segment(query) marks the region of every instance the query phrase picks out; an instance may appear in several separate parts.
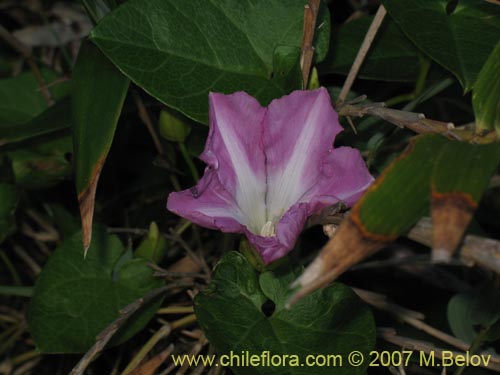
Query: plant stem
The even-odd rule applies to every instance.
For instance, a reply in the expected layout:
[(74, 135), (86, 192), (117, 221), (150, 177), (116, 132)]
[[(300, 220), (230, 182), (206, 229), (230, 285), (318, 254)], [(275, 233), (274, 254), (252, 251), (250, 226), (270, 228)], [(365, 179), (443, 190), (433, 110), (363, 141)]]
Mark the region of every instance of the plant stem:
[(384, 6), (380, 5), (362, 43), (344, 84), (337, 100), (338, 103), (343, 103), (345, 100), (350, 90), (359, 70), (363, 63), (366, 56), (387, 12)]
[(179, 147), (182, 155), (184, 159), (187, 164), (191, 174), (196, 183), (199, 179), (199, 175), (195, 165), (194, 164), (191, 157), (188, 152), (187, 148), (183, 142), (179, 142)]
[[(472, 355), (476, 353), (480, 348), (486, 337), (491, 327), (490, 325), (486, 326), (483, 326), (480, 331), (475, 338), (468, 350), (468, 352)], [(465, 371), (467, 367), (467, 366), (464, 365), (457, 369), (457, 370), (454, 375), (462, 375)]]
[(1, 286), (0, 284), (0, 295), (9, 295), (23, 297), (31, 297), (33, 293), (33, 287), (17, 286)]

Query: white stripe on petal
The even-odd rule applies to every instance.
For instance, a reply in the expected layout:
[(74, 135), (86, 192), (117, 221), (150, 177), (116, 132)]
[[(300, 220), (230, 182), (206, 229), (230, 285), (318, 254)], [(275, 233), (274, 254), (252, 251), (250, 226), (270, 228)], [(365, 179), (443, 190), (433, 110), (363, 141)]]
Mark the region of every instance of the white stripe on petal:
[[(289, 145), (294, 148), (290, 158), (286, 163), (286, 167), (282, 169), (268, 174), (268, 191), (266, 199), (267, 213), (267, 219), (272, 220), (277, 217), (279, 217), (293, 205), (297, 203), (301, 197), (310, 187), (313, 180), (305, 180), (303, 177), (307, 174), (305, 168), (318, 168), (318, 165), (311, 165), (309, 158), (312, 153), (311, 146), (314, 147), (315, 139), (324, 135), (317, 133), (322, 128), (317, 126), (318, 118), (321, 114), (320, 108), (321, 104), (320, 98), (317, 98), (310, 109), (297, 141), (296, 145)], [(310, 170), (309, 175), (314, 172)]]
[(242, 214), (242, 219), (241, 223), (248, 227), (249, 230), (255, 233), (259, 233), (262, 227), (266, 223), (265, 202), (266, 185), (265, 176), (264, 165), (262, 166), (261, 175), (256, 175), (252, 170), (250, 160), (245, 148), (242, 144), (242, 140), (235, 133), (233, 129), (238, 124), (230, 124), (224, 116), (217, 116), (217, 124), (220, 135), (227, 150), (237, 181), (238, 186), (235, 190), (236, 194), (235, 198), (238, 206)]

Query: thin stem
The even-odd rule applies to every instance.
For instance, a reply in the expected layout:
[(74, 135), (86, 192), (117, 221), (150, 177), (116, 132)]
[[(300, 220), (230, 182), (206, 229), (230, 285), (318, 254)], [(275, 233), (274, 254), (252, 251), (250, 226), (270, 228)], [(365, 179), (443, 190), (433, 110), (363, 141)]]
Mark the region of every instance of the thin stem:
[(22, 363), (32, 359), (40, 356), (41, 355), (39, 351), (33, 350), (34, 351), (29, 351), (25, 353), (19, 355), (13, 358), (12, 357), (11, 363), (14, 365), (18, 365)]
[(415, 98), (415, 94), (413, 91), (412, 93), (408, 93), (399, 95), (389, 99), (385, 101), (386, 106), (388, 107), (392, 107), (398, 104), (410, 101), (414, 99)]
[(138, 114), (140, 119), (146, 126), (148, 130), (159, 155), (163, 155), (164, 151), (160, 139), (155, 130), (155, 128), (147, 110), (141, 98), (137, 93), (133, 91), (132, 94), (135, 103), (138, 110)]
[(420, 67), (414, 90), (410, 93), (399, 95), (385, 101), (386, 107), (391, 107), (401, 103), (410, 101), (415, 99), (422, 94), (425, 88), (426, 79), (431, 65), (430, 59), (423, 56), (419, 56), (420, 63)]
[(343, 103), (345, 100), (350, 90), (359, 70), (363, 63), (366, 56), (386, 14), (386, 10), (384, 6), (380, 5), (370, 26), (360, 48), (340, 93), (338, 99), (338, 103)]
[(160, 340), (169, 336), (172, 330), (171, 325), (169, 324), (165, 324), (157, 331), (153, 335), (146, 343), (137, 353), (130, 362), (121, 374), (122, 375), (127, 375), (133, 371), (143, 360), (146, 356)]
[[(468, 350), (469, 354), (471, 355), (476, 354), (480, 348), (486, 337), (491, 327), (490, 325), (482, 327), (482, 328), (475, 338)], [(467, 366), (464, 365), (457, 369), (457, 370), (454, 375), (462, 375), (465, 371), (467, 367)]]
[(309, 3), (304, 8), (304, 13), (303, 36), (302, 40), (300, 64), (302, 72), (303, 84), (303, 89), (308, 88), (309, 77), (312, 65), (312, 61), (314, 56), (314, 49), (313, 44), (316, 22), (320, 4), (320, 0), (309, 0)]
[(176, 321), (170, 324), (172, 330), (185, 327), (197, 321), (195, 314), (191, 314)]
[(15, 286), (1, 286), (0, 284), (0, 295), (7, 295), (23, 297), (31, 297), (33, 293), (33, 287)]
[(183, 142), (179, 142), (179, 147), (182, 155), (184, 159), (187, 164), (191, 174), (195, 182), (199, 181), (199, 175), (195, 165), (194, 164), (192, 159), (188, 152), (187, 148)]
[(431, 64), (431, 60), (427, 57), (422, 55), (419, 55), (420, 67), (414, 91), (415, 97), (419, 96), (424, 90), (427, 76), (430, 69)]
[(0, 257), (9, 271), (13, 279), (15, 284), (19, 286), (22, 284), (21, 279), (17, 271), (8, 257), (3, 250), (0, 250)]
[(157, 311), (157, 314), (192, 314), (193, 312), (193, 307), (191, 306), (167, 306), (169, 307), (162, 308)]

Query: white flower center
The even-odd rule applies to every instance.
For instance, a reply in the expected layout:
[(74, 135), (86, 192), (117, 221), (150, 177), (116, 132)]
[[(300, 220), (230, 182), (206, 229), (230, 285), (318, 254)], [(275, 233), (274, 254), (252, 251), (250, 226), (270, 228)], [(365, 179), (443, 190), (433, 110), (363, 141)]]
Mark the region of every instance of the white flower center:
[(271, 237), (276, 236), (276, 228), (274, 223), (270, 220), (271, 221), (267, 221), (261, 229), (260, 234), (262, 236), (267, 237)]

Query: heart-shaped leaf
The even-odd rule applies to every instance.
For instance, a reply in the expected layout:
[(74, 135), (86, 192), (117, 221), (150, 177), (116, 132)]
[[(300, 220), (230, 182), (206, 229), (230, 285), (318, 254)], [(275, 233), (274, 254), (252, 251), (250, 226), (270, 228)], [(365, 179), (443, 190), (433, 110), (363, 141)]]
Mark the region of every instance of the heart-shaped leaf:
[(296, 355), (298, 362), (296, 366), (289, 360), (289, 366), (282, 366), (231, 367), (234, 374), (311, 374), (332, 374), (332, 367), (309, 367), (305, 365), (306, 355), (328, 355), (335, 354), (342, 357), (342, 367), (338, 361), (334, 374), (364, 374), (367, 366), (351, 367), (347, 362), (347, 354), (355, 349), (366, 355), (374, 345), (375, 331), (372, 314), (350, 289), (338, 283), (316, 292), (304, 299), (288, 311), (285, 307), (285, 303), (291, 293), (289, 286), (291, 281), (300, 273), (300, 268), (291, 271), (291, 267), (283, 267), (259, 275), (240, 253), (232, 252), (225, 255), (216, 267), (210, 287), (195, 298), (195, 312), (198, 320), (205, 333), (220, 355), (225, 354), (246, 352), (259, 355), (266, 350), (272, 355)]
[[(208, 103), (207, 96), (209, 91), (229, 93), (243, 90), (257, 98), (264, 104), (297, 88), (298, 79), (272, 79), (280, 73), (274, 71), (273, 61), (278, 53), (280, 71), (295, 72), (296, 61), (283, 56), (283, 50), (277, 51), (280, 46), (301, 47), (305, 0), (266, 0), (248, 1), (194, 0), (188, 1), (166, 0), (130, 0), (104, 18), (92, 32), (92, 39), (117, 66), (137, 84), (149, 93), (169, 106), (179, 110), (195, 120), (206, 123), (208, 119)], [(316, 58), (319, 62), (325, 55), (328, 47), (329, 29), (329, 15), (326, 7), (322, 7), (317, 22), (318, 27), (316, 41)], [(286, 61), (287, 67), (281, 66)]]
[(457, 0), (455, 9), (449, 8), (449, 0), (382, 0), (390, 15), (413, 42), (434, 60), (453, 73), (458, 79), (466, 91), (470, 90), (473, 86), (483, 65), (498, 41), (500, 33), (500, 7), (483, 0)]
[[(75, 234), (57, 248), (43, 269), (36, 283), (28, 320), (30, 331), (39, 350), (46, 353), (75, 353), (84, 352), (94, 344), (97, 335), (108, 325), (118, 317), (119, 310), (153, 289), (162, 285), (162, 281), (152, 277), (152, 271), (143, 259), (135, 259), (119, 262), (124, 254), (125, 249), (117, 237), (108, 235), (104, 228), (94, 228), (94, 235), (90, 250), (85, 260), (81, 251), (81, 233)], [(131, 318), (113, 339), (112, 345), (125, 341), (140, 330), (151, 318), (159, 306), (159, 301), (142, 310)]]

